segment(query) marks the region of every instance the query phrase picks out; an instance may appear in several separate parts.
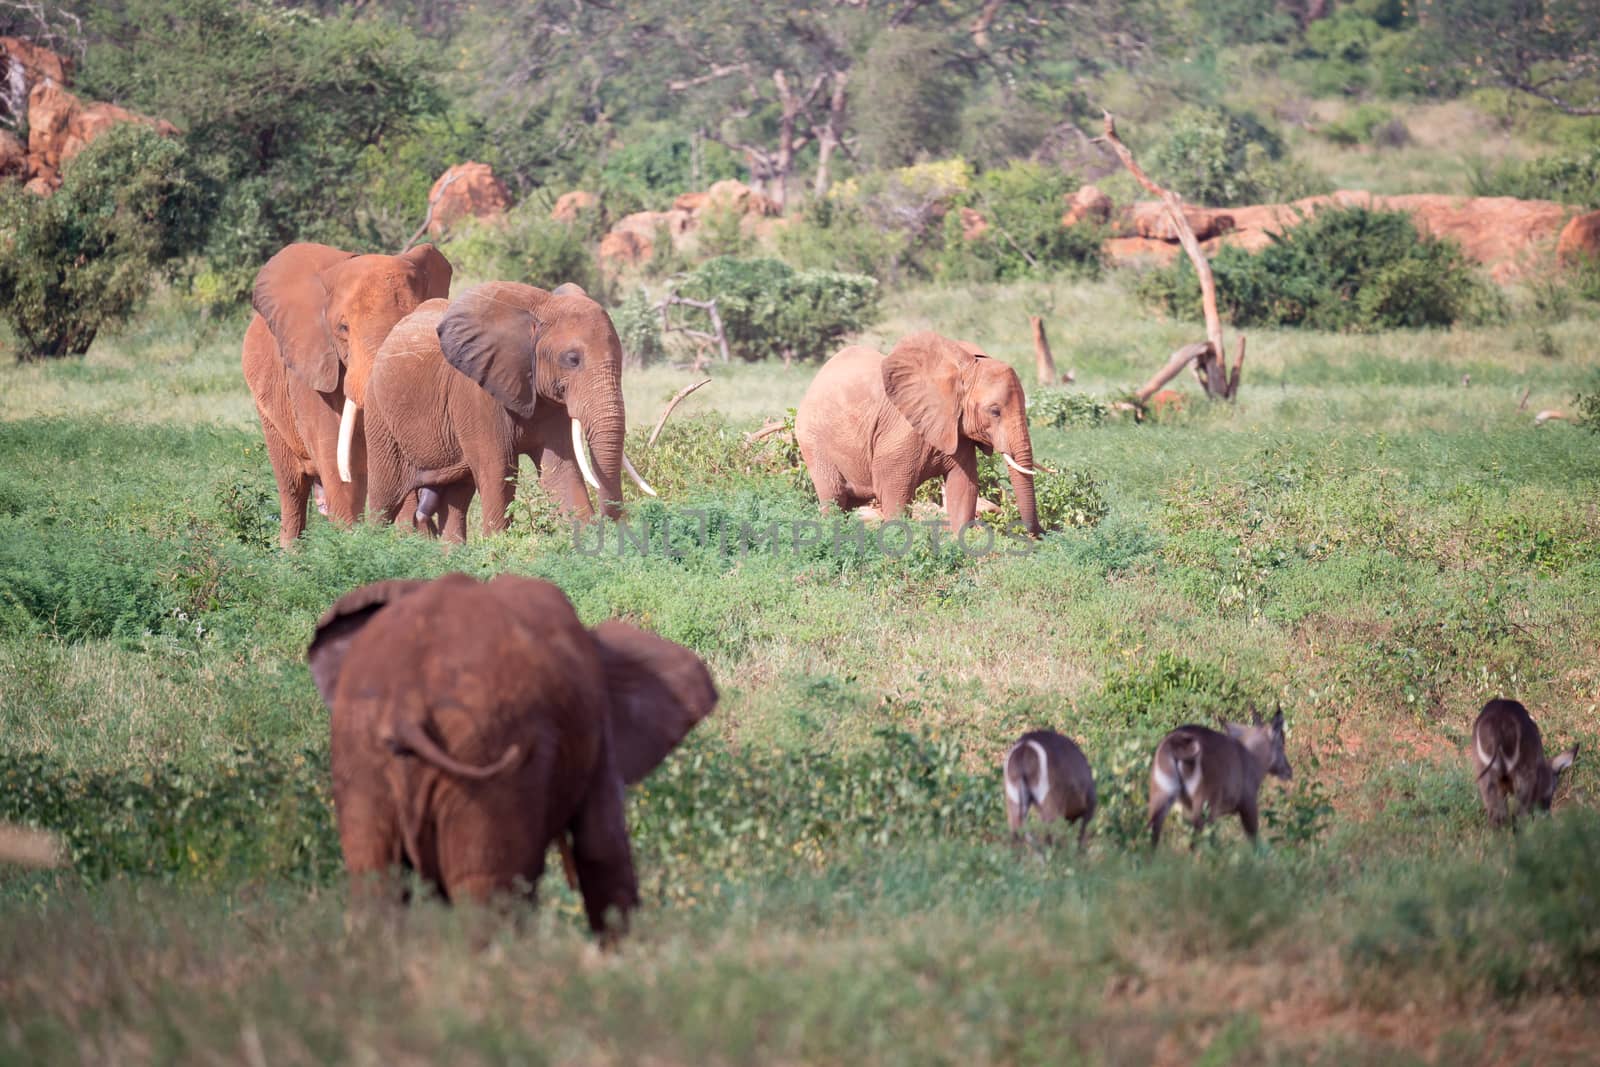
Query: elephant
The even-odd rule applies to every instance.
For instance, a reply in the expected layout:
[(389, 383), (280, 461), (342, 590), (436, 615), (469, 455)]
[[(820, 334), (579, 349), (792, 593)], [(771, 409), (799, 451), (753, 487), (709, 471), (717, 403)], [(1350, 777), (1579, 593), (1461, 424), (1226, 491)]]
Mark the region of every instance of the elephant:
[(923, 331), (903, 337), (887, 356), (865, 346), (850, 346), (833, 355), (818, 371), (796, 411), (796, 438), (820, 502), (848, 509), (876, 501), (885, 518), (900, 514), (909, 504), (918, 486), (932, 478), (942, 476), (947, 525), (958, 532), (975, 517), (978, 497), (976, 449), (1000, 453), (1010, 468), (1010, 479), (1023, 524), (1032, 536), (1040, 533), (1033, 482), (1032, 453), (1023, 388), (1014, 370), (1002, 361), (991, 359), (970, 343)]
[(331, 714), (331, 765), (338, 832), (354, 901), (386, 898), (384, 872), (407, 865), (449, 901), (482, 903), (516, 893), (532, 902), (550, 844), (558, 843), (569, 856), (591, 929), (605, 940), (622, 933), (639, 898), (623, 804), (624, 786), (644, 779), (714, 707), (719, 695), (708, 668), (692, 651), (619, 620), (586, 629), (560, 588), (541, 580), (502, 573), (486, 583), (457, 572), (432, 580), (389, 580), (360, 587), (338, 599), (320, 619), (307, 653), (313, 679)]
[(415, 522), (437, 533), (434, 513), (441, 502), (446, 508), (443, 533), (449, 541), (464, 541), (466, 513), (474, 491), (482, 495), (482, 529), (486, 535), (506, 529), (508, 507), (515, 494), (518, 455), (530, 455), (540, 472), (541, 485), (557, 497), (565, 513), (587, 520), (594, 512), (585, 484), (597, 489), (600, 510), (610, 518), (619, 515), (623, 469), (648, 493), (654, 495), (623, 452), (625, 416), (621, 386), (622, 347), (609, 316), (581, 287), (567, 283), (550, 292), (519, 283), (489, 282), (468, 289), (453, 301), (424, 302), (394, 329), (373, 364), (365, 413), (369, 471), (368, 503), (375, 522), (393, 522), (409, 492), (421, 491)]
[(319, 244), (295, 243), (279, 251), (257, 272), (252, 301), (255, 311), (243, 340), (242, 366), (259, 415), (280, 497), (280, 545), (290, 547), (305, 529), (307, 500), (316, 491), (319, 510), (347, 526), (362, 515), (367, 495), (364, 443), (357, 429), (373, 359), (393, 326), (425, 300), (447, 296), (453, 269), (432, 245), (420, 245), (401, 255), (362, 255)]

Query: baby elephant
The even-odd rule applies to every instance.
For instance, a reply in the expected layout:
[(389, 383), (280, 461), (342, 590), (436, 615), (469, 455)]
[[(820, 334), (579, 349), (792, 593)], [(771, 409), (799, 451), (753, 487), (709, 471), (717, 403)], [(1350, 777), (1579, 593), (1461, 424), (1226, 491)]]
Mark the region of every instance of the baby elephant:
[(1225, 734), (1199, 725), (1184, 725), (1170, 732), (1158, 746), (1152, 766), (1148, 813), (1153, 847), (1159, 843), (1163, 823), (1171, 806), (1176, 802), (1184, 808), (1197, 835), (1209, 818), (1237, 813), (1246, 834), (1255, 843), (1258, 829), (1258, 793), (1264, 775), (1271, 774), (1287, 781), (1293, 775), (1284, 750), (1283, 714), (1280, 709), (1270, 724), (1253, 714), (1251, 726), (1225, 722)]
[(1095, 786), (1089, 763), (1080, 749), (1072, 740), (1050, 729), (1026, 732), (1009, 751), (1004, 762), (1004, 784), (1008, 821), (1014, 837), (1019, 834), (1030, 808), (1037, 808), (1041, 822), (1080, 820), (1078, 842), (1080, 850), (1085, 848), (1089, 825), (1096, 808)]
[[(1499, 827), (1508, 819), (1507, 797), (1515, 794), (1518, 812), (1549, 810), (1561, 773), (1574, 763), (1578, 750), (1577, 744), (1550, 760), (1545, 759), (1540, 731), (1525, 707), (1515, 700), (1492, 699), (1483, 706), (1474, 724), (1474, 760), (1479, 791), (1491, 824)], [(1515, 815), (1510, 819), (1515, 830)]]

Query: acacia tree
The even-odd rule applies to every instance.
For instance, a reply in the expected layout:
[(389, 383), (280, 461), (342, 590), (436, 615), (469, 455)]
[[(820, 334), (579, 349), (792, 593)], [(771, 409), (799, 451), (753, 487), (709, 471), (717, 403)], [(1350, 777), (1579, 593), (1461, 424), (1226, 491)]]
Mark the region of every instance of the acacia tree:
[(1596, 41), (1600, 20), (1600, 0), (1422, 0), (1417, 16), (1433, 50), (1443, 63), (1463, 71), (1470, 80), (1508, 89), (1541, 99), (1568, 115), (1600, 116), (1600, 41)]

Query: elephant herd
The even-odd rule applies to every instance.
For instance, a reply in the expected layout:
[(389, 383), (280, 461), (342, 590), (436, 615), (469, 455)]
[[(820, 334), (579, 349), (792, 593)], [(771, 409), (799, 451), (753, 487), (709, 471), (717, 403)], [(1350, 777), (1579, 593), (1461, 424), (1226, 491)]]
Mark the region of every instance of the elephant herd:
[[(307, 653), (314, 681), (330, 712), (333, 789), (341, 847), (357, 894), (388, 895), (386, 872), (408, 867), (450, 900), (533, 892), (554, 843), (596, 934), (620, 934), (638, 895), (624, 815), (624, 787), (642, 780), (713, 709), (719, 696), (707, 666), (690, 650), (615, 619), (587, 629), (556, 585), (506, 573), (486, 582), (453, 573), (434, 580), (391, 580), (363, 586), (339, 598), (320, 619)], [(580, 287), (488, 282), (449, 299), (451, 266), (431, 245), (396, 255), (360, 255), (317, 244), (294, 244), (275, 255), (257, 275), (242, 360), (281, 497), (280, 542), (287, 548), (303, 532), (310, 500), (336, 521), (351, 525), (365, 513), (462, 542), (472, 495), (481, 495), (484, 533), (505, 529), (520, 456), (532, 457), (543, 485), (575, 519), (600, 513), (619, 516), (623, 472), (652, 494), (623, 451), (622, 350), (610, 317)], [(922, 332), (902, 338), (887, 355), (857, 345), (842, 350), (819, 370), (796, 411), (796, 439), (822, 506), (849, 508), (876, 502), (885, 518), (903, 511), (922, 482), (941, 477), (948, 525), (957, 531), (976, 516), (978, 449), (1002, 455), (1026, 532), (1040, 533), (1025, 398), (1015, 371), (966, 342)], [(1236, 813), (1249, 837), (1257, 836), (1257, 795), (1265, 775), (1290, 778), (1281, 709), (1271, 722), (1180, 727), (1162, 740), (1152, 759), (1148, 821), (1154, 843), (1175, 803), (1198, 829), (1210, 817)], [(1516, 701), (1490, 701), (1473, 729), (1479, 788), (1492, 822), (1504, 820), (1508, 795), (1523, 809), (1549, 807), (1557, 776), (1574, 762), (1576, 748), (1545, 761), (1537, 725)], [(1096, 805), (1092, 771), (1078, 745), (1051, 730), (1025, 733), (1002, 761), (1004, 799), (1014, 835), (1033, 809), (1045, 820), (1078, 820), (1081, 847)]]

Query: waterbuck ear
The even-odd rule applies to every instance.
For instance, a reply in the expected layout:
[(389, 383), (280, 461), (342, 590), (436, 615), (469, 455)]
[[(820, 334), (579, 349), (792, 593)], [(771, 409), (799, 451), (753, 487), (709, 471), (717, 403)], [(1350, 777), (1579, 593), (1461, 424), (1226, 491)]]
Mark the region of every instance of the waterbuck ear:
[(1575, 761), (1579, 746), (1575, 744), (1569, 749), (1557, 755), (1550, 763), (1552, 774), (1558, 776), (1563, 772), (1571, 767)]
[(1280, 706), (1271, 722), (1272, 727), (1276, 733), (1281, 734), (1284, 732), (1284, 716)]
[(1253, 704), (1250, 707), (1251, 725), (1259, 727), (1265, 725), (1265, 723), (1260, 714)]
[(613, 750), (618, 770), (627, 784), (636, 784), (649, 774), (713, 708), (719, 696), (705, 663), (690, 650), (619, 620), (603, 622), (592, 631), (599, 650), (610, 693)]
[(1250, 728), (1242, 724), (1222, 720), (1218, 720), (1220, 721), (1225, 733), (1237, 740), (1242, 740), (1246, 735)]
[(376, 613), (389, 604), (428, 584), (426, 580), (401, 580), (382, 581), (357, 588), (338, 599), (319, 619), (314, 636), (307, 649), (307, 657), (316, 687), (324, 702), (330, 708), (343, 660), (351, 642)]

